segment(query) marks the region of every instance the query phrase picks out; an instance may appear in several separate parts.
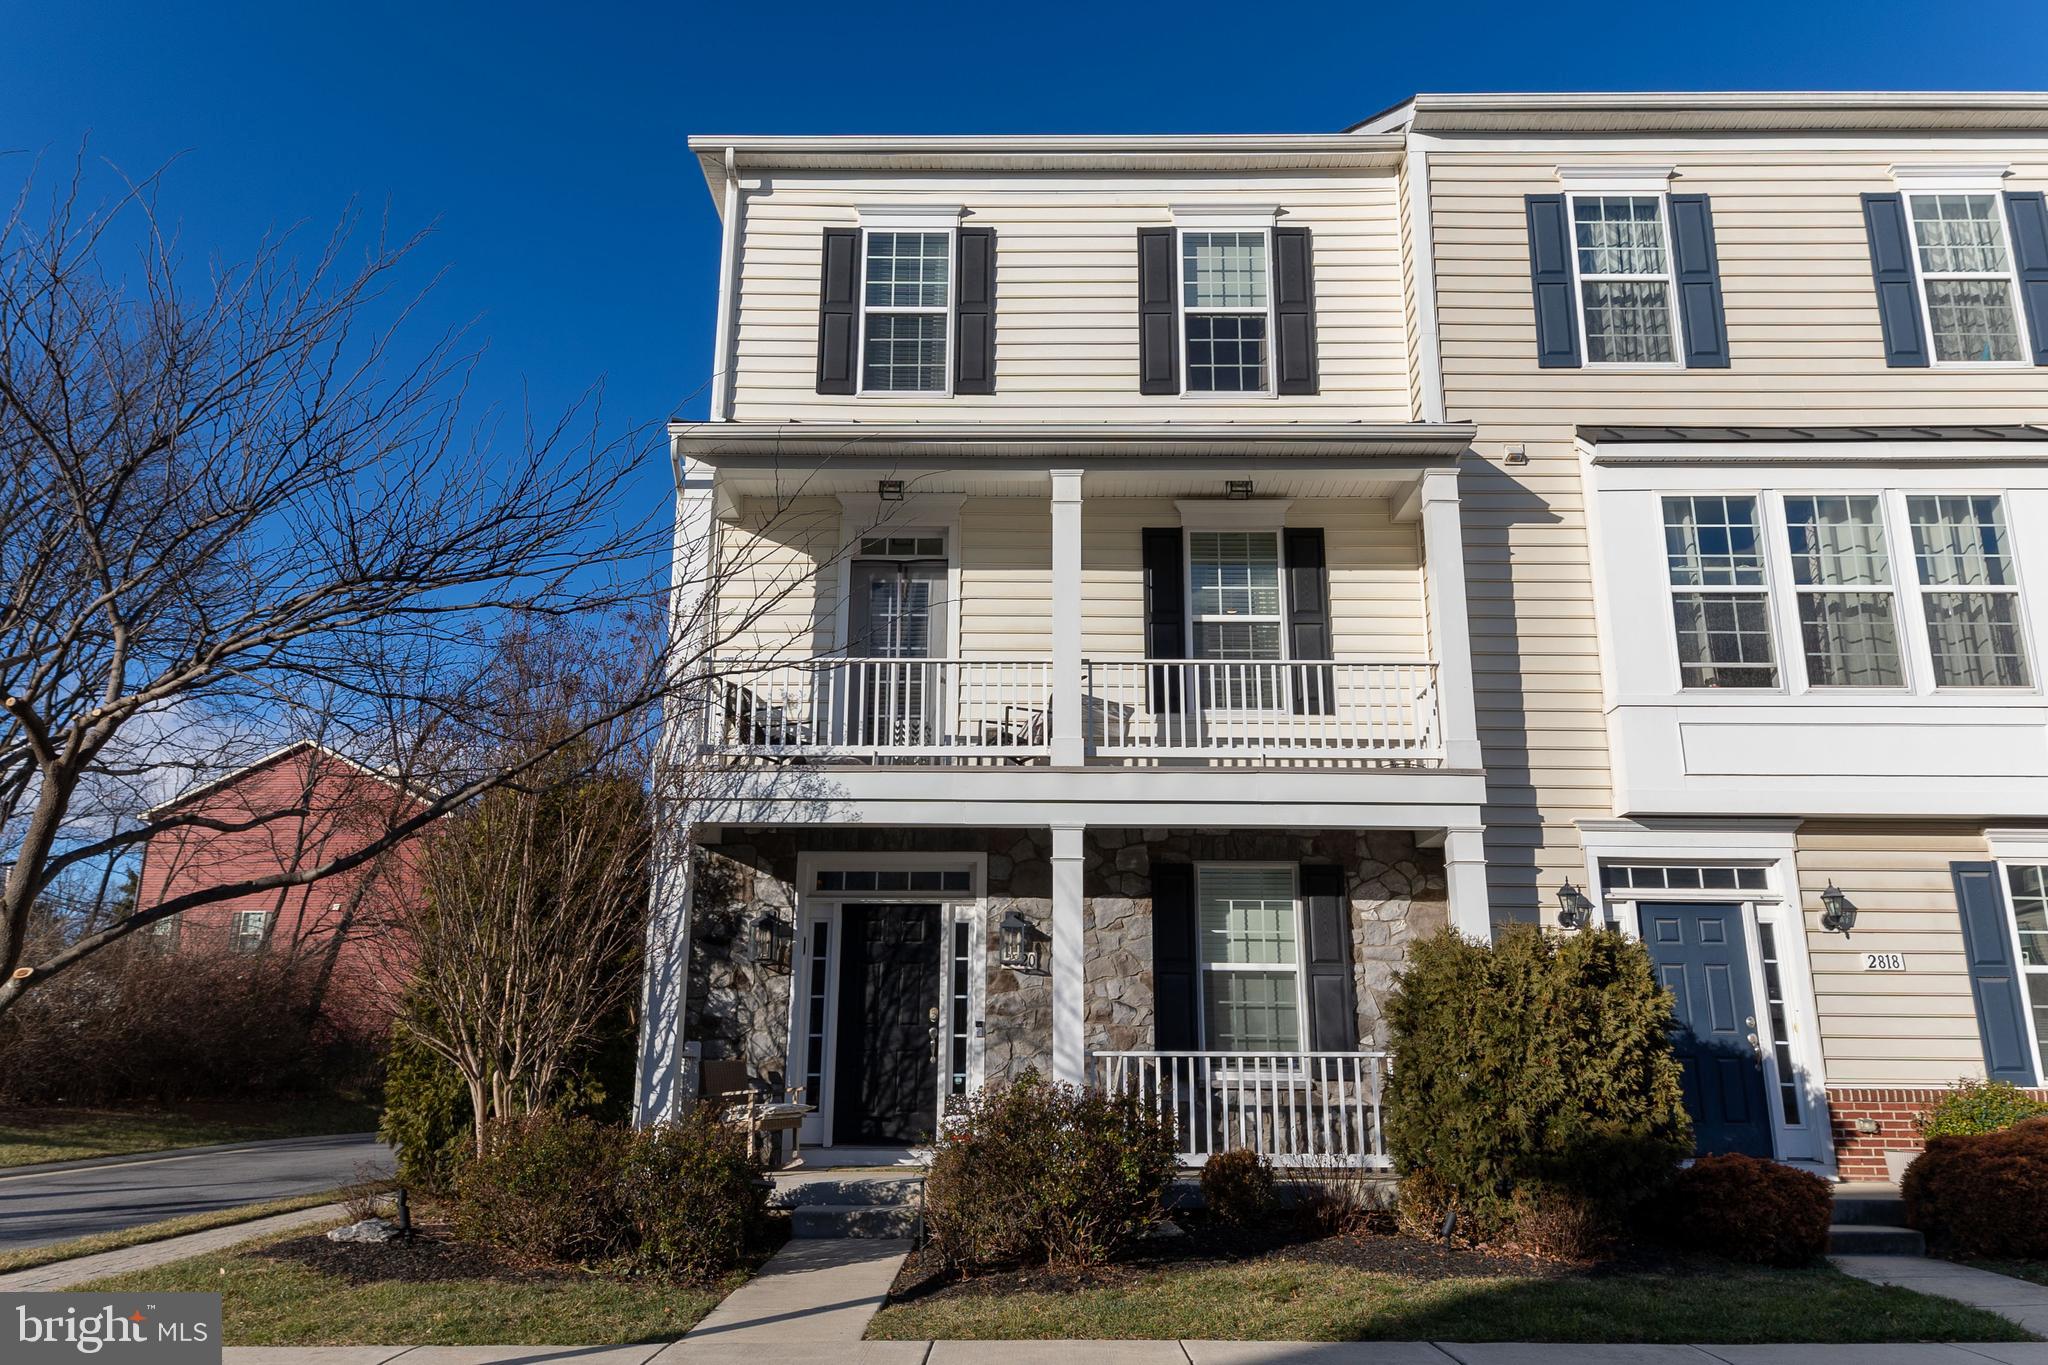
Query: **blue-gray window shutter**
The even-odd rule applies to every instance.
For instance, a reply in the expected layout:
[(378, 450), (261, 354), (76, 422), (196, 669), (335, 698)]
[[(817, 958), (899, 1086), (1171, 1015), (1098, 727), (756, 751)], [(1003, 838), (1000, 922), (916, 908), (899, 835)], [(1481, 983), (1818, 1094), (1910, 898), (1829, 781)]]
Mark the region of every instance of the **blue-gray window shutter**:
[(816, 386), (819, 394), (854, 394), (857, 390), (857, 315), (860, 272), (860, 233), (858, 229), (825, 228), (823, 232)]
[(1193, 865), (1153, 861), (1151, 865), (1155, 1049), (1191, 1051), (1201, 1046), (1196, 977), (1198, 934)]
[(1307, 933), (1305, 960), (1309, 1014), (1309, 1046), (1314, 1051), (1355, 1052), (1358, 1044), (1357, 1016), (1350, 923), (1350, 906), (1343, 868), (1325, 864), (1302, 864), (1299, 871)]
[(995, 234), (992, 228), (966, 226), (957, 230), (957, 278), (955, 288), (955, 357), (953, 391), (958, 394), (991, 394), (995, 392), (994, 357), (995, 333)]
[(2008, 192), (2005, 197), (2021, 296), (2031, 338), (2033, 361), (2036, 365), (2048, 365), (2048, 212), (2042, 192)]
[(1311, 395), (1318, 392), (1312, 249), (1311, 233), (1307, 227), (1275, 227), (1273, 235), (1274, 261), (1274, 311), (1277, 334), (1275, 352), (1277, 392), (1282, 395)]
[[(1323, 660), (1333, 658), (1329, 612), (1329, 592), (1324, 529), (1319, 527), (1292, 527), (1283, 530), (1283, 556), (1287, 578), (1288, 652), (1289, 660)], [(1292, 708), (1295, 714), (1311, 715), (1330, 714), (1334, 712), (1334, 675), (1331, 669), (1288, 669), (1293, 685)]]
[(1565, 195), (1527, 195), (1525, 199), (1539, 367), (1548, 368), (1576, 368), (1581, 366), (1572, 265), (1572, 240)]
[(1890, 367), (1928, 367), (1929, 357), (1920, 308), (1911, 240), (1901, 193), (1864, 193), (1862, 200), (1883, 337), (1886, 363)]
[(2029, 1033), (2031, 1020), (2015, 955), (1996, 863), (1954, 862), (1950, 866), (1961, 922), (1966, 964), (1977, 1016), (1987, 1078), (2029, 1087), (2036, 1083)]
[(1138, 228), (1139, 293), (1140, 393), (1149, 395), (1180, 393), (1178, 319), (1174, 228)]
[[(1183, 556), (1183, 536), (1181, 527), (1144, 528), (1141, 533), (1144, 596), (1146, 658), (1178, 660), (1188, 658), (1186, 623), (1186, 578)], [(1181, 711), (1182, 671), (1179, 667), (1156, 667), (1149, 670), (1149, 705), (1155, 713), (1170, 714)]]
[(1685, 348), (1684, 361), (1687, 368), (1729, 368), (1730, 362), (1717, 254), (1709, 198), (1703, 194), (1671, 194), (1667, 200), (1672, 230), (1674, 263)]

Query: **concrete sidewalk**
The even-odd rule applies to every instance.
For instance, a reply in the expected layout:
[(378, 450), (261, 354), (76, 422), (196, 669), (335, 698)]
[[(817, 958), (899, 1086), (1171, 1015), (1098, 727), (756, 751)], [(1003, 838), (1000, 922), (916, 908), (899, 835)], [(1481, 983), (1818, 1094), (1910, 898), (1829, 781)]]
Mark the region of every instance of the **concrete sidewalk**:
[(1939, 1259), (1891, 1256), (1837, 1256), (1829, 1259), (1841, 1271), (1875, 1284), (1899, 1286), (1920, 1293), (1947, 1298), (2003, 1316), (2038, 1336), (2048, 1336), (2048, 1288), (2029, 1281)]
[(995, 1341), (796, 1343), (778, 1346), (689, 1340), (624, 1347), (420, 1347), (228, 1348), (225, 1365), (545, 1365), (722, 1365), (743, 1360), (771, 1365), (978, 1365), (981, 1361), (1020, 1365), (1988, 1365), (2048, 1365), (2048, 1344), (1775, 1345), (1750, 1346), (1150, 1341)]
[[(55, 1262), (48, 1265), (0, 1275), (0, 1293), (58, 1290), (105, 1276), (155, 1267), (234, 1246), (244, 1242), (344, 1218), (347, 1212), (339, 1202), (233, 1224), (128, 1247)], [(379, 1350), (400, 1348), (346, 1348)]]

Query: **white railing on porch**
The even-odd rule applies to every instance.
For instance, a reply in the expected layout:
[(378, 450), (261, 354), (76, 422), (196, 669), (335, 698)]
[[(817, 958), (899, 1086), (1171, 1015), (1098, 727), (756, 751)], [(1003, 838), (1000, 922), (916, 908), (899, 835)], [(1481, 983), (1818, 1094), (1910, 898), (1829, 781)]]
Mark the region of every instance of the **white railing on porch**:
[(1426, 662), (1267, 661), (1092, 659), (1085, 664), (1089, 737), (1093, 751), (1107, 757), (1335, 758), (1425, 762), (1441, 760), (1435, 664)]
[(831, 657), (787, 662), (725, 657), (712, 661), (714, 701), (710, 745), (715, 751), (735, 754), (890, 759), (1026, 759), (1050, 755), (1049, 721), (1052, 666), (1048, 659), (866, 658)]
[(1092, 1053), (1094, 1086), (1106, 1092), (1135, 1094), (1176, 1123), (1182, 1164), (1199, 1165), (1218, 1152), (1242, 1146), (1265, 1154), (1276, 1166), (1387, 1169), (1392, 1165), (1385, 1151), (1381, 1121), (1382, 1083), (1389, 1069), (1386, 1052), (1204, 1052), (1104, 1051)]

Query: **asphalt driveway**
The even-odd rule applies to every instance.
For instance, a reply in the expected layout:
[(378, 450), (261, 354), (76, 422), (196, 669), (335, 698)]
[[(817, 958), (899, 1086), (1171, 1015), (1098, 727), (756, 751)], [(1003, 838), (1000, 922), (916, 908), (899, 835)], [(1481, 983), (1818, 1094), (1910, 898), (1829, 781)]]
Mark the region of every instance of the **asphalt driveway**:
[(359, 1166), (368, 1163), (388, 1172), (394, 1154), (371, 1133), (242, 1143), (0, 1171), (0, 1251), (23, 1249), (168, 1219), (324, 1191), (355, 1180)]

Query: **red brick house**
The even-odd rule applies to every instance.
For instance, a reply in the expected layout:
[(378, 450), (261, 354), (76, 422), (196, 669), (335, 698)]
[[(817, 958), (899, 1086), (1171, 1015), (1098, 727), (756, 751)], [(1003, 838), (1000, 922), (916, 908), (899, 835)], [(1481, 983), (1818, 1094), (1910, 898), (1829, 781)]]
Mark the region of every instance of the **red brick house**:
[[(233, 830), (184, 825), (161, 831), (146, 843), (137, 903), (146, 908), (191, 891), (281, 871), (313, 867), (357, 850), (420, 807), (419, 799), (391, 780), (313, 741), (300, 741), (215, 780), (197, 786), (150, 812), (151, 818), (198, 811)], [(407, 843), (359, 867), (313, 883), (238, 896), (185, 911), (153, 927), (159, 941), (176, 952), (243, 952), (288, 956), (317, 998), (322, 1018), (343, 1034), (369, 1040), (386, 1031), (410, 973), (412, 953), (403, 933), (403, 910), (418, 893), (415, 843)]]

